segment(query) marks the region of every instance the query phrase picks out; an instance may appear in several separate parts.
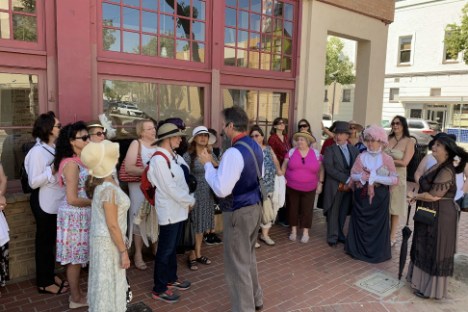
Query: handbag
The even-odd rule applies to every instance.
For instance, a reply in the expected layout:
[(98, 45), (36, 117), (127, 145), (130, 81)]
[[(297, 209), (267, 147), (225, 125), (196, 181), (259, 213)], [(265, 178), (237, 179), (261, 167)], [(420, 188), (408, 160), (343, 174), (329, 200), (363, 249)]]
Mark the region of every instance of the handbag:
[[(136, 176), (128, 174), (125, 168), (126, 158), (123, 161), (119, 170), (119, 180), (123, 182), (141, 182), (141, 175)], [(139, 140), (137, 140), (139, 145), (137, 157), (136, 162), (136, 166), (144, 169), (144, 165), (142, 161), (141, 154), (141, 144)]]
[(428, 146), (427, 145), (419, 144), (417, 140), (414, 136), (411, 136), (412, 139), (416, 141), (415, 148), (413, 156), (408, 164), (406, 168), (407, 173), (406, 178), (406, 180), (410, 182), (419, 182), (414, 180), (414, 175), (419, 165), (422, 160), (427, 154), (428, 150)]
[(177, 247), (177, 253), (179, 254), (183, 254), (187, 251), (189, 251), (194, 250), (195, 242), (195, 233), (193, 225), (192, 217), (192, 213), (189, 213), (188, 219), (184, 221), (181, 235), (180, 240)]
[(192, 174), (191, 174), (189, 169), (187, 165), (181, 164), (180, 166), (184, 172), (184, 176), (188, 187), (189, 189), (189, 193), (194, 193), (196, 190), (198, 183), (196, 177)]
[(347, 184), (340, 182), (339, 181), (338, 191), (343, 192), (350, 192), (351, 190), (347, 185)]
[(437, 214), (435, 210), (425, 207), (420, 206), (416, 208), (416, 210), (413, 219), (416, 222), (422, 223), (428, 225), (433, 225)]
[(275, 220), (276, 219), (276, 215), (273, 207), (273, 203), (271, 198), (272, 197), (268, 196), (263, 201), (263, 202), (262, 224), (269, 224)]

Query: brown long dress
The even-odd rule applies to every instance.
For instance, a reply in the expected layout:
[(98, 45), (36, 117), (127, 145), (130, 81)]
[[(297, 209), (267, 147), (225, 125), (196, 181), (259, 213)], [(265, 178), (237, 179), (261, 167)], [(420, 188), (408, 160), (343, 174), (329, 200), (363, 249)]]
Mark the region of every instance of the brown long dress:
[(408, 270), (407, 279), (411, 284), (412, 287), (428, 297), (432, 298), (441, 299), (447, 295), (448, 277), (453, 275), (454, 261), (454, 256), (456, 249), (456, 244), (458, 208), (454, 201), (454, 197), (456, 192), (455, 171), (452, 164), (447, 164), (440, 167), (436, 165), (429, 169), (420, 179), (420, 193), (428, 192), (433, 196), (442, 197), (441, 201), (429, 202), (418, 201), (416, 206), (424, 206), (435, 210), (437, 216), (433, 225), (427, 225), (415, 221), (412, 246), (410, 256), (411, 261)]

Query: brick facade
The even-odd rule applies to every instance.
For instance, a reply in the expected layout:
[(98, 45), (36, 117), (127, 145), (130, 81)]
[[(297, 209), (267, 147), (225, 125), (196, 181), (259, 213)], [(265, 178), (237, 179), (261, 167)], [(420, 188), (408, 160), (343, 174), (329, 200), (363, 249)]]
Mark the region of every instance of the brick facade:
[(16, 194), (7, 195), (7, 201), (8, 205), (4, 211), (10, 230), (9, 254), (10, 256), (10, 279), (16, 279), (22, 277), (32, 277), (35, 272), (35, 250), (34, 246), (35, 236), (35, 221), (29, 203), (29, 196), (21, 193), (14, 193)]
[(394, 18), (395, 4), (395, 0), (351, 0), (317, 0), (325, 3), (335, 6), (362, 14), (368, 16), (379, 19), (388, 24), (393, 22)]

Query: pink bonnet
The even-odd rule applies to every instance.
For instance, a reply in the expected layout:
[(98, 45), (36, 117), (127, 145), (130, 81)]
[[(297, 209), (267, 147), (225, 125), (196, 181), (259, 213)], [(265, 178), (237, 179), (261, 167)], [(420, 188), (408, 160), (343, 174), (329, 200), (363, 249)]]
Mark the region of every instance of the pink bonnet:
[(364, 140), (371, 138), (380, 142), (385, 146), (389, 145), (388, 144), (388, 135), (384, 128), (381, 127), (376, 125), (372, 125), (365, 129), (363, 134)]

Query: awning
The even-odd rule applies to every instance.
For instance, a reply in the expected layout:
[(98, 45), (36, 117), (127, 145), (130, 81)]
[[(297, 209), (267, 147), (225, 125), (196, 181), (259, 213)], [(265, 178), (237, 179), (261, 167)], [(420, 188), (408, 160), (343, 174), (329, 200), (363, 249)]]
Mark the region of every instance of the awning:
[(468, 104), (468, 95), (466, 96), (403, 96), (399, 97), (398, 101), (405, 104)]

